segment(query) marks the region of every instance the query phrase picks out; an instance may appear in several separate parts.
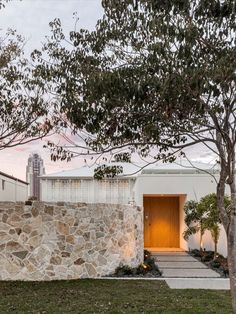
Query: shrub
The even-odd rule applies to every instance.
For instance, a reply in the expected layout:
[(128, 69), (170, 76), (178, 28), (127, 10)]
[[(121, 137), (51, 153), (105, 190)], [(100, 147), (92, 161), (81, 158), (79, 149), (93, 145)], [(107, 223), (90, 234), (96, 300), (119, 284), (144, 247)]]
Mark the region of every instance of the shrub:
[(130, 266), (126, 265), (121, 265), (116, 268), (114, 275), (119, 277), (126, 276), (145, 275), (149, 273), (154, 276), (159, 276), (162, 274), (155, 262), (155, 259), (151, 257), (151, 253), (149, 251), (145, 250), (144, 253), (144, 262), (139, 265), (138, 267), (132, 268)]
[(210, 264), (211, 267), (214, 268), (219, 268), (221, 265), (220, 261), (216, 260), (213, 260)]
[(130, 266), (126, 265), (122, 265), (118, 266), (115, 270), (115, 275), (120, 276), (124, 276), (133, 275), (134, 273), (134, 268), (133, 270)]
[(151, 257), (151, 252), (147, 250), (144, 250), (144, 261), (149, 258)]
[(201, 257), (202, 255), (201, 251), (197, 249), (193, 249), (192, 251), (191, 249), (191, 254), (195, 257)]
[(212, 251), (206, 251), (203, 253), (202, 260), (204, 262), (209, 262), (213, 260), (214, 258), (214, 252)]
[(149, 267), (144, 263), (141, 263), (136, 269), (136, 274), (138, 275), (142, 274), (140, 275), (144, 275), (150, 271)]

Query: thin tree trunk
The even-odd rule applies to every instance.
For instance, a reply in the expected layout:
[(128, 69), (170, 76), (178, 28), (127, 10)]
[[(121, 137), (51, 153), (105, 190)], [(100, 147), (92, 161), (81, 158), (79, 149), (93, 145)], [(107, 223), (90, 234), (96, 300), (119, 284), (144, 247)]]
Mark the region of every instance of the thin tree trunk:
[[(227, 239), (228, 241), (228, 266), (229, 270), (230, 284), (232, 300), (233, 310), (235, 314), (236, 314), (236, 217), (235, 215), (233, 220), (231, 215), (231, 220), (230, 225), (228, 231)], [(236, 207), (232, 210), (236, 211)]]
[(235, 314), (236, 314), (236, 195), (235, 174), (235, 164), (233, 164), (232, 169), (233, 169), (233, 173), (231, 177), (232, 179), (230, 186), (231, 198), (230, 223), (228, 229), (227, 235), (228, 247), (228, 264), (229, 270), (230, 284), (232, 300), (233, 310)]
[(202, 252), (203, 251), (202, 244), (203, 232), (202, 234), (202, 229), (200, 226), (200, 252)]
[(215, 241), (214, 245), (215, 243), (214, 255), (214, 259), (216, 259), (217, 253), (217, 242), (219, 241)]

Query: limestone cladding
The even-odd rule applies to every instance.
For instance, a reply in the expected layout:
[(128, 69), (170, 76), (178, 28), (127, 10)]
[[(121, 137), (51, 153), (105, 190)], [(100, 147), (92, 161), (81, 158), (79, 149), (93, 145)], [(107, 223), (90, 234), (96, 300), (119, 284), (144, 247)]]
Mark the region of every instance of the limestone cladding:
[(68, 203), (52, 203), (34, 202), (29, 207), (22, 203), (1, 202), (0, 207), (0, 280), (24, 280), (28, 281), (88, 278), (94, 278), (111, 274), (119, 264), (127, 264), (133, 267), (142, 262), (143, 258), (143, 210), (139, 207), (128, 205), (98, 204)]

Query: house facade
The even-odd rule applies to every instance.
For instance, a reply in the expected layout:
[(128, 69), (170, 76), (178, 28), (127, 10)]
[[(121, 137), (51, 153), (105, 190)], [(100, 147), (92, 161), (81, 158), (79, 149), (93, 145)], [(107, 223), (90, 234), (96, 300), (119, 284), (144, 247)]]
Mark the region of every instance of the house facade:
[[(77, 169), (41, 176), (42, 193), (41, 199), (46, 202), (54, 202), (58, 201), (73, 202), (96, 203), (125, 204), (134, 204), (142, 207), (144, 212), (143, 219), (144, 247), (148, 249), (180, 249), (187, 250), (197, 248), (200, 246), (198, 234), (190, 237), (189, 241), (185, 241), (182, 235), (185, 229), (184, 216), (184, 205), (186, 201), (193, 200), (198, 201), (207, 194), (216, 192), (216, 182), (213, 178), (218, 176), (218, 171), (210, 165), (195, 163), (194, 168), (187, 163), (161, 164), (143, 168), (133, 164), (117, 163), (115, 164), (123, 167), (123, 173), (112, 179), (94, 180), (94, 170), (96, 167), (84, 167)], [(218, 249), (221, 254), (227, 255), (227, 248), (225, 230), (222, 228), (218, 245)], [(206, 232), (203, 238), (202, 247), (212, 250), (214, 246), (210, 233)]]
[(7, 202), (11, 201), (13, 202), (22, 201), (26, 201), (28, 196), (28, 183), (24, 181), (7, 174), (3, 172), (0, 172), (0, 202)]

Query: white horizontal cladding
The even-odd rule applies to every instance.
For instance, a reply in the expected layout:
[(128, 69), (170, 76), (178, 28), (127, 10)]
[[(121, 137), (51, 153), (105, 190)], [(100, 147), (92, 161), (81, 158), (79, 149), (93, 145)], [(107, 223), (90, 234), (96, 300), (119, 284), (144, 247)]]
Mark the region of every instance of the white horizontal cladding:
[(10, 176), (7, 176), (0, 174), (0, 201), (23, 201), (27, 200), (28, 191), (28, 187), (27, 184), (22, 182), (22, 181), (15, 178), (11, 178)]
[(68, 179), (64, 178), (58, 179), (54, 178), (50, 179), (41, 179), (42, 189), (42, 200), (52, 202), (58, 201), (73, 202), (98, 203), (126, 204), (132, 203), (134, 196), (134, 179), (131, 178), (117, 179), (95, 180), (90, 178), (76, 178)]

